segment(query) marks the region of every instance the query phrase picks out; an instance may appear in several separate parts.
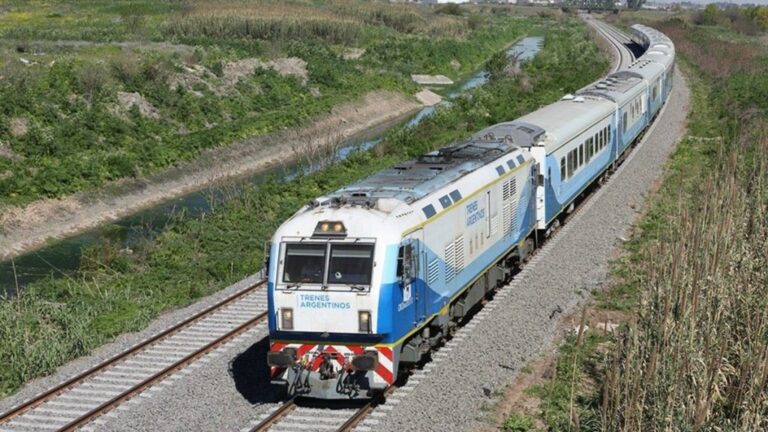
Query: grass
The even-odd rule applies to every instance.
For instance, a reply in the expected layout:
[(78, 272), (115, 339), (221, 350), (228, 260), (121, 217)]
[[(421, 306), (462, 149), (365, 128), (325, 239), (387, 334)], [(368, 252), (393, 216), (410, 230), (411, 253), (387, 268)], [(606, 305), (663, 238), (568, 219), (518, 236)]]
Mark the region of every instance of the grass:
[[(474, 8), (466, 17), (441, 14), (427, 6), (380, 4), (354, 0), (241, 2), (234, 0), (212, 3), (201, 1), (90, 0), (79, 2), (13, 1), (3, 5), (0, 20), (0, 145), (14, 156), (0, 158), (0, 205), (22, 205), (43, 198), (56, 198), (101, 187), (107, 183), (126, 178), (140, 178), (186, 160), (194, 159), (205, 150), (304, 124), (330, 111), (332, 107), (380, 88), (413, 94), (418, 90), (408, 76), (413, 72), (442, 73), (458, 80), (470, 74), (491, 55), (521, 36), (545, 18), (523, 19)], [(251, 68), (235, 76), (227, 73), (242, 60), (257, 58), (265, 60), (295, 56), (306, 62), (307, 78), (281, 74), (268, 68)], [(120, 92), (137, 93), (153, 115), (118, 100)], [(350, 47), (365, 51), (361, 58), (344, 57)]]
[(764, 348), (768, 335), (768, 269), (768, 233), (765, 227), (768, 220), (768, 125), (765, 121), (766, 101), (759, 96), (768, 82), (764, 73), (768, 52), (744, 37), (723, 38), (729, 31), (719, 28), (691, 26), (680, 20), (656, 22), (655, 27), (673, 38), (692, 91), (688, 132), (671, 157), (660, 189), (653, 197), (622, 258), (614, 267), (615, 284), (596, 296), (596, 311), (622, 311), (631, 318), (615, 335), (595, 335), (595, 344), (566, 340), (560, 348), (557, 376), (536, 391), (542, 397), (543, 419), (554, 430), (640, 431), (645, 430), (764, 430), (768, 425), (768, 394), (764, 391), (768, 382), (768, 351)]
[[(359, 152), (327, 169), (286, 182), (275, 179), (250, 187), (203, 219), (183, 219), (173, 224), (155, 240), (138, 247), (129, 256), (111, 244), (89, 250), (79, 273), (69, 278), (43, 280), (28, 285), (19, 297), (0, 303), (0, 358), (0, 394), (12, 393), (28, 380), (51, 372), (56, 366), (86, 353), (123, 332), (141, 328), (161, 312), (184, 305), (224, 287), (261, 268), (264, 242), (268, 240), (278, 225), (309, 200), (410, 157), (458, 139), (497, 121), (511, 119), (559, 98), (564, 92), (572, 91), (598, 77), (608, 65), (595, 46), (584, 42), (586, 31), (582, 23), (564, 20), (548, 22), (547, 38), (541, 53), (525, 65), (521, 75), (500, 77), (458, 99), (449, 107), (442, 107), (416, 128), (400, 128), (389, 133), (382, 144), (369, 151)], [(580, 44), (580, 50), (573, 50), (573, 44)]]

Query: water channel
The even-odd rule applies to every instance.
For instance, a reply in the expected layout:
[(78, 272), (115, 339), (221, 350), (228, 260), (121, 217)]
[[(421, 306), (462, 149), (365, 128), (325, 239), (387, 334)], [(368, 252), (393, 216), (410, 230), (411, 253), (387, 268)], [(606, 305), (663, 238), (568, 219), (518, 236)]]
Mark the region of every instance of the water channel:
[[(218, 205), (235, 195), (244, 185), (260, 183), (269, 176), (276, 175), (289, 180), (300, 174), (320, 169), (326, 164), (311, 167), (297, 163), (276, 168), (247, 177), (211, 186), (201, 191), (189, 194), (147, 209), (103, 226), (56, 242), (51, 245), (0, 264), (0, 298), (4, 293), (11, 296), (30, 282), (49, 277), (65, 277), (80, 268), (83, 249), (109, 242), (129, 249), (138, 242), (143, 242), (160, 234), (174, 218), (196, 218), (211, 212), (213, 205)], [(332, 159), (344, 159), (353, 151), (370, 149), (379, 143), (388, 129), (402, 125), (415, 126), (435, 111), (436, 105), (423, 109), (415, 114), (350, 138), (341, 145)], [(450, 100), (471, 89), (481, 86), (487, 82), (489, 77), (485, 70), (479, 70), (464, 81), (439, 90), (445, 99), (439, 104), (450, 104)], [(525, 37), (507, 49), (507, 56), (521, 62), (531, 59), (541, 50), (544, 37)]]

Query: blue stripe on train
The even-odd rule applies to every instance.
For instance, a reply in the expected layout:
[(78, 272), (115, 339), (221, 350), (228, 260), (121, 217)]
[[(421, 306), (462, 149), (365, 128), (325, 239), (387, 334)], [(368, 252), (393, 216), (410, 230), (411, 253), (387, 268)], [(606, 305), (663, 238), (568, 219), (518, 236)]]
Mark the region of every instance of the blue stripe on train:
[[(386, 336), (380, 343), (394, 343), (424, 323), (419, 319), (438, 313), (456, 293), (466, 286), (486, 268), (497, 261), (510, 249), (526, 237), (532, 230), (535, 219), (531, 187), (531, 182), (527, 181), (521, 195), (521, 201), (518, 207), (518, 220), (522, 221), (517, 232), (500, 240), (471, 262), (446, 286), (445, 275), (446, 264), (433, 249), (426, 248), (427, 263), (437, 258), (440, 269), (438, 279), (433, 287), (429, 287), (424, 279), (420, 278), (413, 282), (412, 301), (406, 305), (403, 301), (403, 290), (395, 279), (395, 268), (390, 268), (390, 263), (396, 264), (398, 245), (387, 247), (385, 282), (381, 287), (378, 311), (377, 331)], [(428, 302), (424, 308), (424, 296)], [(422, 269), (421, 274), (426, 273), (426, 269)]]

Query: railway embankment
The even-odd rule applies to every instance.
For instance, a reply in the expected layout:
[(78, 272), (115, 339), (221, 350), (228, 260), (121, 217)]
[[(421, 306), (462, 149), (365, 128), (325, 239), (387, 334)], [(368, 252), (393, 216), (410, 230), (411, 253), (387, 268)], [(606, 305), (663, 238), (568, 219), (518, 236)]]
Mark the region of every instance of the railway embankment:
[[(741, 33), (741, 25), (729, 28), (687, 24), (666, 14), (637, 13), (622, 17), (621, 22), (643, 20), (674, 40), (681, 68), (691, 91), (686, 133), (675, 148), (649, 200), (638, 208), (637, 220), (618, 248), (604, 286), (597, 290), (592, 301), (568, 319), (567, 330), (582, 328), (583, 332), (568, 332), (558, 350), (533, 363), (527, 372), (531, 376), (509, 392), (498, 407), (502, 416), (492, 421), (496, 425), (538, 425), (543, 429), (565, 430), (580, 425), (581, 430), (731, 429), (736, 430), (763, 430), (766, 426), (766, 380), (764, 340), (767, 329), (764, 318), (767, 307), (766, 238), (768, 143), (765, 124), (766, 100), (758, 97), (768, 85), (763, 66), (768, 54), (759, 38)], [(678, 89), (683, 82), (676, 78)]]
[(414, 113), (424, 106), (413, 97), (398, 91), (382, 90), (370, 92), (357, 100), (338, 105), (307, 126), (264, 136), (255, 137), (205, 152), (195, 159), (138, 180), (122, 180), (110, 185), (101, 192), (71, 195), (63, 198), (38, 201), (22, 207), (5, 208), (0, 215), (2, 230), (0, 237), (0, 260), (7, 260), (17, 255), (35, 250), (55, 240), (101, 226), (155, 205), (227, 180), (248, 176), (282, 165), (319, 158), (349, 138)]
[[(593, 43), (586, 39), (583, 24), (571, 21), (561, 21), (551, 27), (541, 52), (515, 75), (506, 74), (495, 77), (486, 86), (474, 89), (469, 97), (459, 97), (449, 106), (442, 107), (415, 128), (401, 128), (388, 135), (383, 143), (372, 150), (359, 152), (325, 170), (296, 178), (290, 182), (270, 181), (246, 189), (242, 197), (226, 204), (202, 220), (190, 220), (169, 229), (155, 241), (127, 256), (107, 245), (89, 255), (87, 261), (93, 263), (75, 276), (31, 284), (18, 298), (3, 304), (2, 317), (11, 344), (5, 346), (3, 357), (19, 361), (5, 370), (6, 391), (16, 388), (24, 381), (52, 370), (69, 359), (85, 353), (124, 332), (142, 328), (153, 318), (162, 312), (210, 294), (241, 279), (262, 264), (263, 243), (275, 227), (307, 200), (360, 178), (412, 155), (419, 154), (496, 122), (517, 117), (589, 82), (605, 71), (607, 63)], [(200, 401), (176, 396), (153, 400), (154, 405), (167, 407), (162, 412), (175, 412), (189, 424), (216, 420), (235, 427), (243, 420), (227, 413), (227, 403), (205, 412), (190, 405)], [(220, 391), (235, 398), (244, 397), (242, 382), (232, 374)], [(126, 418), (120, 421), (158, 424), (159, 418), (149, 416)], [(34, 332), (26, 325), (42, 321), (55, 323), (43, 332)], [(199, 382), (195, 388), (207, 388), (205, 382)], [(260, 395), (250, 393), (245, 397), (258, 399)], [(259, 342), (247, 350), (258, 349)], [(211, 379), (207, 372), (201, 379)]]

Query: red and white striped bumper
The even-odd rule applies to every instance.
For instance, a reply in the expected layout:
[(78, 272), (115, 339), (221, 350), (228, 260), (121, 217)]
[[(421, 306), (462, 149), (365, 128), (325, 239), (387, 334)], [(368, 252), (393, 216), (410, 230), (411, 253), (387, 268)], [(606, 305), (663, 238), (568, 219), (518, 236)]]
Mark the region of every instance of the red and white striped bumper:
[[(349, 370), (353, 367), (351, 363), (353, 356), (362, 355), (367, 351), (376, 350), (378, 362), (372, 374), (372, 385), (388, 386), (394, 382), (396, 371), (394, 365), (392, 348), (388, 346), (372, 346), (368, 347), (357, 345), (337, 345), (305, 344), (276, 342), (271, 344), (270, 351), (277, 352), (281, 351), (285, 348), (295, 348), (297, 361), (311, 372), (317, 372), (325, 358), (330, 358), (336, 371)], [(272, 377), (276, 378), (284, 369), (272, 367)]]

